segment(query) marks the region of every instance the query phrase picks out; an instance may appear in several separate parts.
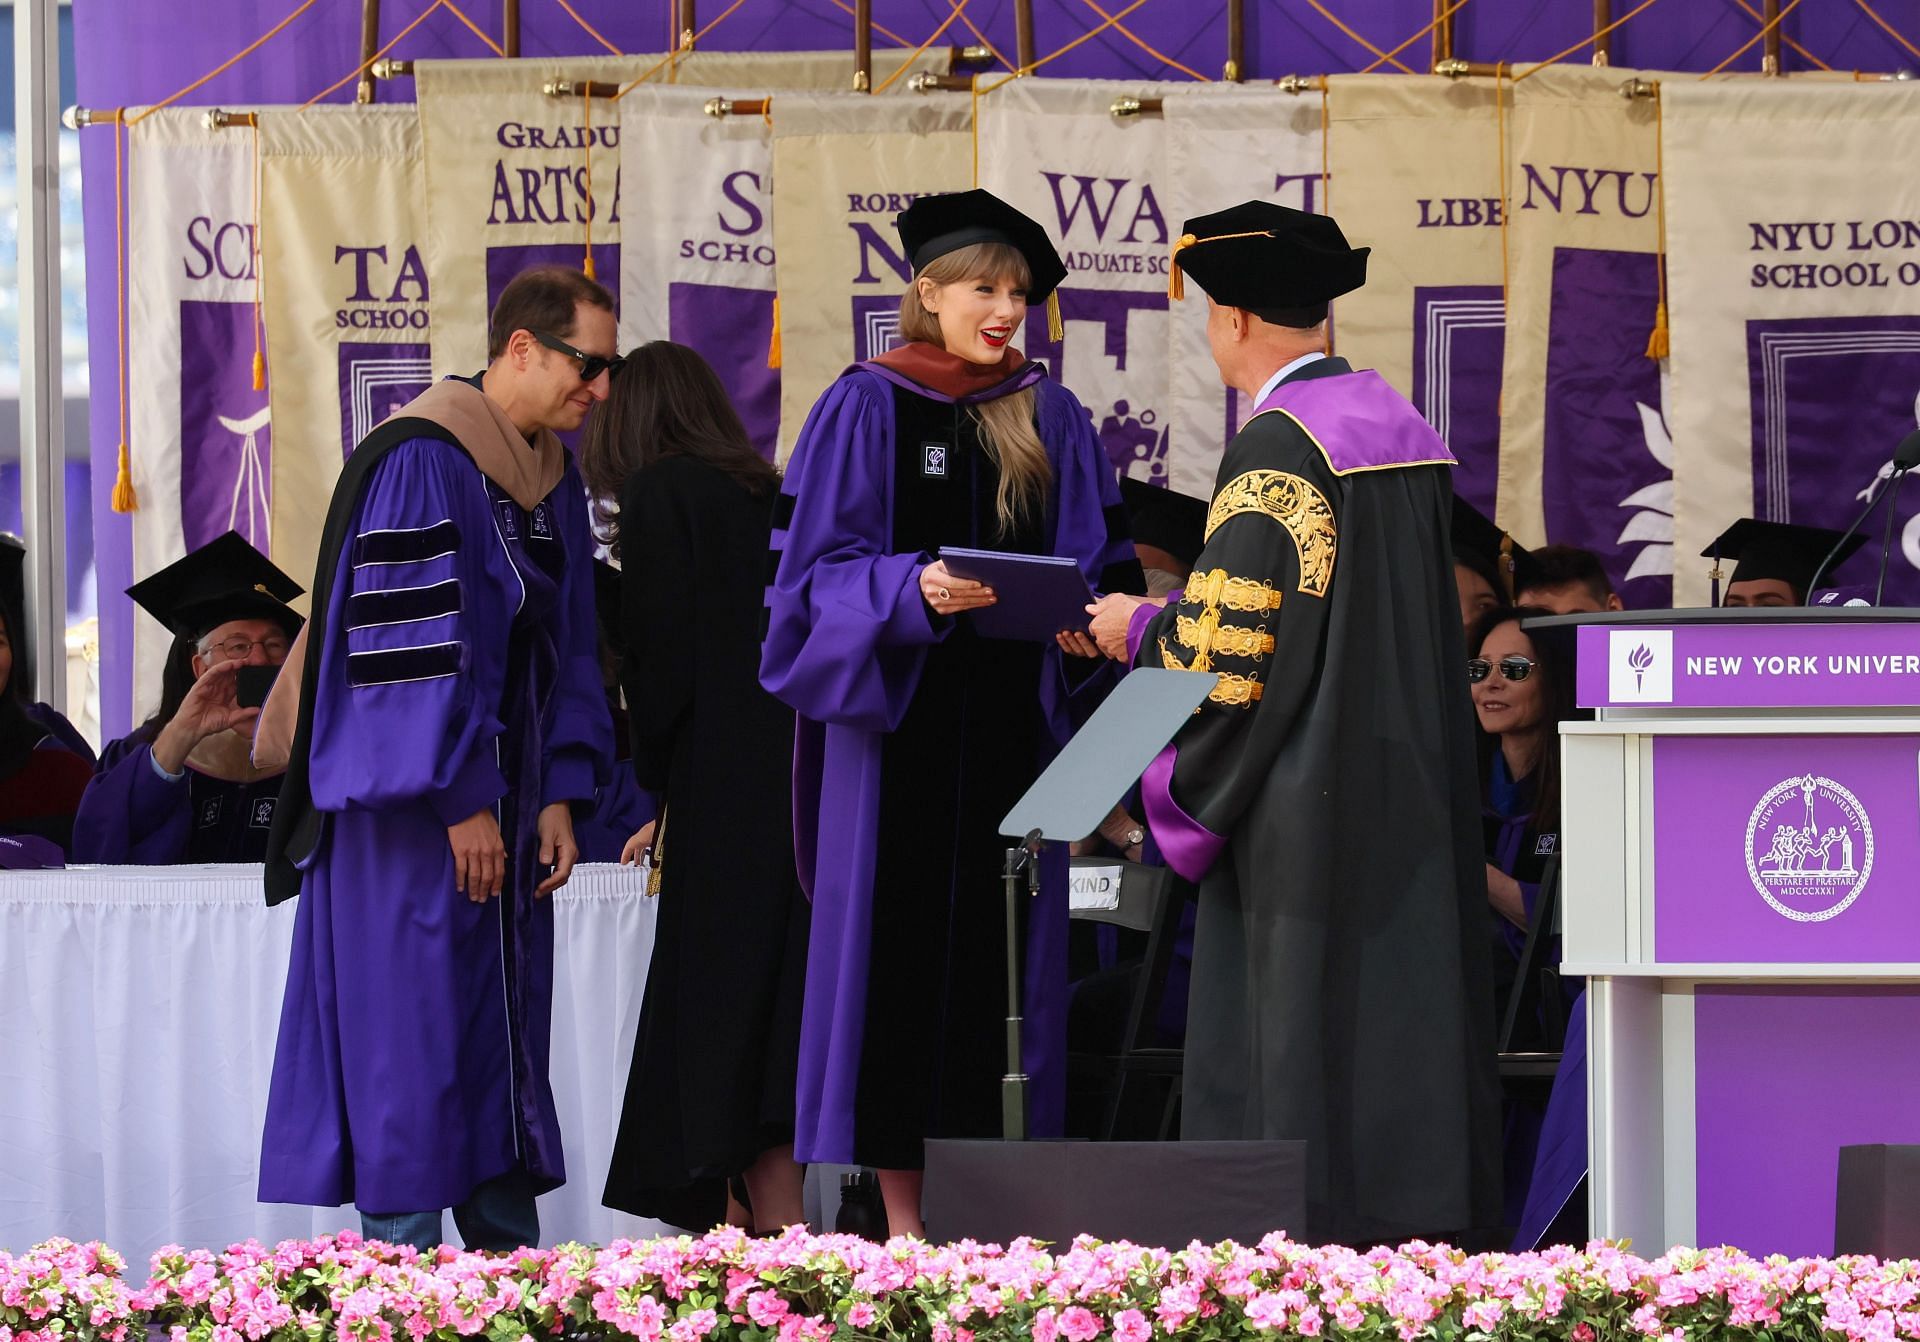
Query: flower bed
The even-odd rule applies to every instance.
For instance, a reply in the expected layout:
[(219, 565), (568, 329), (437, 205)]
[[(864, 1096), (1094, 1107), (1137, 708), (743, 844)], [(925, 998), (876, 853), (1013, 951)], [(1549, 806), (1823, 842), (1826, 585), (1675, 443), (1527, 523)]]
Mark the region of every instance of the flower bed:
[(1519, 1255), (1473, 1255), (1423, 1242), (1367, 1252), (1303, 1246), (1276, 1235), (1253, 1247), (1195, 1245), (1173, 1251), (1082, 1240), (1060, 1250), (1022, 1240), (1009, 1245), (888, 1243), (798, 1232), (757, 1240), (737, 1232), (488, 1256), (444, 1248), (427, 1255), (343, 1235), (264, 1248), (251, 1242), (219, 1251), (164, 1249), (154, 1256), (147, 1288), (130, 1292), (118, 1257), (102, 1246), (50, 1241), (17, 1258), (0, 1252), (0, 1342), (126, 1342), (131, 1329), (148, 1325), (172, 1342), (445, 1342), (474, 1336), (497, 1342), (564, 1337), (575, 1342), (821, 1342), (829, 1337), (937, 1342), (1132, 1342), (1302, 1338), (1479, 1342), (1533, 1337), (1595, 1342), (1617, 1339), (1891, 1342), (1920, 1335), (1920, 1266), (1865, 1258), (1756, 1260), (1731, 1249), (1675, 1250), (1650, 1261), (1608, 1244)]

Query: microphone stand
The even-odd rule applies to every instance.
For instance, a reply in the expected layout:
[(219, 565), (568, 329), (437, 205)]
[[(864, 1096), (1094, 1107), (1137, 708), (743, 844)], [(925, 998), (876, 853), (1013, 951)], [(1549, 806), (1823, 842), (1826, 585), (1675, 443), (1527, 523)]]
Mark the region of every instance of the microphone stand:
[[(1807, 586), (1804, 599), (1811, 600), (1813, 594), (1818, 588), (1820, 579), (1825, 576), (1843, 547), (1862, 527), (1871, 513), (1890, 491), (1883, 488), (1873, 492), (1866, 507), (1841, 536), (1839, 541), (1832, 547), (1816, 569)], [(1904, 474), (1904, 467), (1896, 471), (1895, 479)]]
[(1893, 473), (1890, 488), (1887, 492), (1890, 496), (1874, 601), (1876, 608), (1881, 605), (1894, 528), (1897, 517), (1897, 496), (1908, 469), (1902, 466)]
[(1037, 828), (1030, 831), (1017, 847), (1007, 849), (1003, 875), (1006, 903), (1006, 940), (1008, 1011), (1006, 1021), (1007, 1071), (1002, 1080), (1003, 1138), (1008, 1141), (1027, 1140), (1027, 1089), (1029, 1077), (1024, 1073), (1022, 1039), (1023, 1012), (1018, 937), (1018, 893), (1024, 876), (1028, 896), (1038, 895), (1040, 878), (1039, 857), (1043, 832)]

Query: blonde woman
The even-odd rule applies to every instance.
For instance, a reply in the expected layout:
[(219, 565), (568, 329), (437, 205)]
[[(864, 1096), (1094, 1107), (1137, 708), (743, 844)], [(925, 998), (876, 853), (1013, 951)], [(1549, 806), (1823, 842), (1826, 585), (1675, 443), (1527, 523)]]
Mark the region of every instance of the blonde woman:
[[(1097, 591), (1144, 591), (1113, 474), (1081, 403), (1017, 349), (1021, 325), (1065, 277), (1065, 267), (1040, 226), (987, 191), (919, 198), (895, 221), (915, 278), (901, 301), (901, 347), (849, 369), (820, 397), (797, 442), (775, 513), (776, 568), (762, 660), (762, 684), (797, 710), (795, 802), (797, 862), (813, 903), (796, 1115), (796, 1159), (876, 1167), (892, 1234), (919, 1234), (924, 1139), (998, 1135), (1007, 983), (999, 821), (1109, 682), (1084, 633), (1063, 630), (1051, 645), (979, 637), (969, 614), (995, 602), (993, 591), (955, 576), (938, 558), (942, 546), (1071, 556)], [(1063, 1099), (1066, 898), (1063, 851), (1047, 855), (1041, 896), (1024, 907), (1025, 1048), (1035, 1133), (1057, 1131)]]

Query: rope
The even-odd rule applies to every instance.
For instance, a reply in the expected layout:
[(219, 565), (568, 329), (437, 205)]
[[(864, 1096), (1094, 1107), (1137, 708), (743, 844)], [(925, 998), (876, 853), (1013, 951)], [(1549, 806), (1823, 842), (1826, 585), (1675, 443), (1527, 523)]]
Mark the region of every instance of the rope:
[(262, 220), (261, 208), (262, 180), (261, 148), (259, 118), (256, 114), (252, 122), (252, 158), (253, 230), (251, 251), (254, 285), (252, 321), (253, 333), (252, 382), (254, 391), (266, 391), (266, 362), (262, 340), (262, 282), (264, 249), (261, 244)]
[[(1159, 51), (1139, 37), (1123, 24), (1116, 21), (1114, 25), (1117, 31), (1151, 57), (1199, 82), (1212, 82), (1208, 77)], [(1096, 0), (1082, 0), (1085, 4), (1104, 20), (1111, 17)]]
[[(1783, 34), (1783, 41), (1805, 60), (1822, 71), (1831, 71), (1833, 67), (1812, 53), (1790, 35)], [(1757, 22), (1762, 21), (1762, 14), (1751, 5), (1748, 0), (1733, 0), (1745, 13)], [(1915, 55), (1920, 55), (1920, 51), (1916, 51)]]
[(504, 57), (506, 53), (504, 47), (496, 41), (457, 6), (453, 0), (442, 0), (442, 7), (451, 13), (497, 56)]
[(1005, 78), (979, 91), (982, 95), (990, 93), (1020, 77), (1034, 72), (1058, 58), (1067, 54), (1116, 24), (1145, 5), (1149, 0), (1134, 0), (1125, 9), (1048, 55), (1037, 59), (1030, 64), (1016, 70)]
[[(900, 47), (911, 47), (911, 42), (874, 21), (870, 24), (874, 31), (886, 37)], [(856, 7), (844, 0), (831, 0), (835, 5), (849, 15), (857, 15)], [(1013, 68), (1010, 63), (1008, 68)], [(1005, 58), (1001, 57), (1004, 63)]]
[[(618, 91), (611, 100), (617, 101), (637, 86), (646, 82), (661, 70), (676, 62), (681, 51), (677, 48)], [(746, 0), (735, 0), (731, 5), (698, 31), (686, 45), (690, 48), (694, 46), (720, 24), (742, 7)]]
[(1392, 64), (1404, 73), (1413, 74), (1414, 70), (1399, 60), (1388, 55), (1348, 25), (1318, 0), (1306, 0), (1309, 6), (1324, 17), (1344, 34), (1363, 47), (1377, 58), (1376, 64), (1383, 62)]
[(266, 32), (221, 64), (166, 98), (134, 114), (127, 124), (135, 124), (156, 112), (173, 104), (197, 90), (247, 57), (285, 29), (299, 17), (313, 7), (317, 0), (303, 0), (295, 9)]
[[(1331, 213), (1330, 187), (1330, 83), (1325, 75), (1318, 78), (1321, 104), (1322, 161), (1320, 208), (1321, 213)], [(1335, 324), (1330, 317), (1327, 327), (1327, 353), (1331, 356), (1335, 350)]]
[(972, 184), (975, 189), (979, 187), (979, 107), (982, 94), (979, 74), (974, 74), (970, 81), (970, 103), (971, 119), (970, 123), (972, 164)]
[(1904, 36), (1874, 10), (1866, 0), (1855, 0), (1860, 9), (1890, 36), (1915, 57), (1920, 57), (1920, 48)]
[(1665, 264), (1667, 247), (1665, 201), (1663, 96), (1660, 83), (1655, 80), (1653, 87), (1656, 127), (1657, 240), (1656, 257), (1657, 304), (1654, 328), (1650, 334), (1645, 356), (1650, 359), (1666, 359), (1670, 352), (1670, 334), (1668, 318)]
[(1595, 44), (1599, 38), (1614, 31), (1653, 5), (1658, 0), (1644, 0), (1626, 14), (1574, 45), (1525, 70), (1513, 75), (1513, 82), (1517, 83), (1577, 52), (1588, 46)]
[(576, 24), (611, 54), (618, 55), (626, 54), (583, 18), (568, 0), (556, 0), (561, 9), (576, 22)]
[(1763, 25), (1759, 31), (1751, 38), (1712, 69), (1700, 76), (1701, 80), (1708, 79), (1722, 71), (1778, 27), (1784, 19), (1803, 3), (1803, 0), (1790, 0), (1771, 21)]
[(1362, 74), (1371, 73), (1381, 65), (1386, 63), (1410, 46), (1430, 35), (1466, 4), (1469, 0), (1456, 0), (1453, 4), (1425, 27), (1398, 45), (1383, 54), (1371, 64), (1358, 72)]
[(127, 330), (124, 222), (125, 214), (125, 177), (124, 156), (125, 114), (122, 108), (114, 120), (114, 141), (115, 161), (114, 184), (116, 285), (116, 367), (118, 390), (118, 420), (117, 473), (109, 504), (113, 512), (130, 513), (137, 508), (137, 498), (131, 479), (128, 437), (128, 413), (126, 343)]
[(354, 71), (308, 100), (300, 106), (302, 110), (313, 106), (348, 84), (356, 80), (445, 4), (448, 0), (436, 0), (400, 31), (395, 37), (360, 64)]
[[(1510, 296), (1511, 276), (1509, 236), (1509, 221), (1511, 213), (1511, 191), (1507, 128), (1507, 99), (1511, 69), (1504, 62), (1495, 66), (1495, 92), (1499, 159), (1498, 176), (1502, 210), (1500, 228), (1502, 275), (1501, 287), (1503, 310), (1503, 323), (1510, 321)], [(1504, 414), (1504, 404), (1502, 396), (1497, 403), (1498, 413)]]
[(583, 130), (585, 170), (585, 182), (583, 211), (585, 232), (582, 271), (590, 281), (597, 278), (593, 253), (592, 230), (594, 211), (594, 199), (592, 189), (593, 136), (591, 119), (592, 85), (590, 81), (583, 88)]
[(914, 61), (945, 34), (950, 27), (960, 18), (970, 0), (959, 0), (957, 4), (942, 23), (935, 29), (931, 35), (908, 55), (893, 73), (872, 90), (876, 95), (884, 92), (910, 69)]

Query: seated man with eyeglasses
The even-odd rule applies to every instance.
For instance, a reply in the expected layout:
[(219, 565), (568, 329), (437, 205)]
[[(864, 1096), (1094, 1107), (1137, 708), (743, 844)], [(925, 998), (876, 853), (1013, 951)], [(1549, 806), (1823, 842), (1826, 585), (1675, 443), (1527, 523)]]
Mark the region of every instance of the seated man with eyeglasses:
[(303, 621), (285, 604), (304, 590), (235, 532), (229, 532), (127, 589), (127, 595), (174, 633), (176, 642), (162, 678), (161, 709), (140, 728), (108, 746), (75, 816), (73, 854), (75, 862), (145, 865), (258, 862), (263, 859), (284, 770), (256, 770), (249, 756), (267, 669), (280, 667)]

